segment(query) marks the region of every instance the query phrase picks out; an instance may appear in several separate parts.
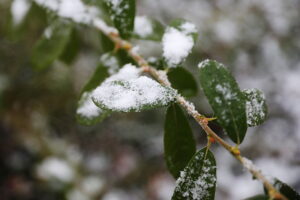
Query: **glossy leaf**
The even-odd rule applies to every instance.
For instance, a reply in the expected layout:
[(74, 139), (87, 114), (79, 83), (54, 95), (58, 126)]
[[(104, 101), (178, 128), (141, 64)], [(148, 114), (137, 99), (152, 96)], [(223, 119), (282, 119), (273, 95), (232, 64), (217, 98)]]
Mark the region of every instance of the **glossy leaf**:
[(55, 21), (52, 25), (47, 28), (42, 36), (39, 40), (34, 46), (31, 59), (33, 64), (36, 69), (41, 70), (46, 68), (50, 65), (51, 65), (53, 61), (57, 59), (63, 52), (68, 43), (71, 34), (72, 28), (71, 24), (60, 21)]
[(176, 104), (171, 104), (167, 110), (165, 121), (164, 130), (164, 151), (166, 163), (168, 168), (170, 172), (174, 177), (174, 178), (178, 178), (180, 171), (182, 171), (196, 151), (196, 143), (194, 139), (192, 131), (189, 125), (188, 121), (181, 108)]
[(197, 95), (198, 87), (197, 88), (197, 83), (191, 73), (185, 69), (181, 67), (176, 67), (178, 68), (171, 68), (167, 75), (168, 75), (168, 78), (172, 85), (172, 87), (178, 90), (180, 94), (181, 94), (186, 97), (191, 97)]
[(134, 32), (133, 37), (139, 39), (157, 41), (161, 41), (164, 31), (164, 27), (163, 26), (159, 21), (151, 19), (145, 16), (136, 16), (135, 19)]
[(246, 100), (247, 122), (248, 126), (256, 126), (261, 124), (266, 120), (267, 116), (267, 106), (264, 94), (263, 93), (263, 92), (257, 89), (246, 89), (248, 90), (243, 90)]
[(133, 31), (134, 26), (135, 10), (135, 0), (106, 0), (106, 1), (112, 21), (113, 21), (115, 26), (118, 30), (122, 38), (126, 39), (130, 37)]
[(175, 20), (167, 27), (162, 38), (163, 52), (164, 61), (168, 67), (178, 67), (186, 58), (190, 53), (194, 45), (197, 38), (197, 30), (195, 25), (191, 23), (184, 20)]
[[(283, 182), (278, 179), (275, 179), (273, 184), (276, 189), (282, 194), (290, 200), (300, 200), (300, 194), (287, 184)], [(264, 187), (265, 194), (268, 194), (267, 190)]]
[(215, 114), (220, 125), (224, 128), (231, 140), (238, 144), (240, 144), (243, 140), (247, 130), (246, 105), (245, 99), (243, 94), (240, 90), (238, 84), (228, 70), (221, 64), (215, 61), (207, 60), (199, 64), (200, 78), (200, 82), (204, 92)]
[(213, 153), (205, 148), (197, 152), (193, 157), (188, 164), (180, 174), (180, 176), (176, 182), (176, 187), (173, 195), (171, 200), (195, 200), (193, 199), (202, 200), (213, 200), (215, 195), (216, 181), (216, 162)]

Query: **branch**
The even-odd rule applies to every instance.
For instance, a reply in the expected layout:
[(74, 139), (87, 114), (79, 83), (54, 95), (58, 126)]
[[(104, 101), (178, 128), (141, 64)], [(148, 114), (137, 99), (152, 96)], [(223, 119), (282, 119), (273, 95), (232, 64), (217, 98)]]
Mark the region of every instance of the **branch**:
[[(129, 42), (122, 39), (119, 35), (117, 30), (113, 27), (108, 26), (102, 19), (96, 16), (93, 12), (89, 13), (89, 7), (82, 5), (84, 9), (85, 19), (90, 19), (89, 24), (87, 20), (82, 21), (78, 21), (77, 17), (72, 15), (66, 16), (61, 14), (58, 9), (54, 9), (46, 5), (48, 1), (34, 0), (37, 4), (50, 10), (55, 12), (58, 16), (69, 19), (75, 22), (92, 25), (92, 26), (100, 31), (108, 37), (115, 45), (118, 48), (124, 49), (142, 69), (144, 72), (149, 74), (160, 83), (165, 86), (172, 87), (168, 79), (165, 71), (157, 70), (149, 65), (147, 61), (140, 55), (135, 51), (132, 50), (133, 45)], [(261, 172), (251, 161), (246, 158), (241, 156), (239, 148), (236, 146), (232, 146), (225, 141), (216, 134), (208, 125), (208, 118), (200, 114), (195, 108), (194, 104), (188, 101), (180, 95), (176, 96), (176, 100), (198, 123), (206, 133), (208, 137), (212, 137), (216, 141), (234, 156), (254, 177), (262, 182), (264, 186), (268, 191), (268, 193), (271, 199), (282, 200), (289, 200), (276, 189)], [(57, 5), (59, 9), (59, 4), (57, 1)]]

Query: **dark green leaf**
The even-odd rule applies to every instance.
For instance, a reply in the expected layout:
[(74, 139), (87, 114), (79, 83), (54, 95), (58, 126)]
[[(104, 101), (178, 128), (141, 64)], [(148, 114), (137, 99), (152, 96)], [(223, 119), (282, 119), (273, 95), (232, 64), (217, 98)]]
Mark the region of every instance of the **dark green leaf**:
[(269, 197), (268, 196), (261, 194), (263, 195), (258, 195), (251, 197), (250, 197), (244, 200), (269, 200)]
[(264, 94), (263, 93), (263, 92), (257, 89), (248, 89), (243, 91), (244, 96), (245, 94), (246, 102), (247, 120), (248, 126), (256, 126), (261, 124), (266, 120), (267, 116), (267, 106)]
[(171, 104), (167, 110), (165, 122), (164, 143), (164, 151), (166, 163), (168, 168), (170, 172), (174, 177), (174, 178), (178, 178), (180, 171), (182, 171), (196, 151), (196, 143), (194, 139), (193, 134), (186, 117), (180, 107), (176, 104)]
[(54, 23), (45, 30), (45, 32), (39, 40), (35, 45), (33, 49), (32, 56), (31, 60), (35, 68), (39, 70), (45, 69), (47, 67), (62, 54), (70, 38), (72, 28), (71, 24), (65, 22), (59, 21), (55, 21)]
[(215, 195), (216, 179), (216, 162), (213, 154), (207, 148), (203, 148), (203, 149), (197, 152), (184, 169), (180, 174), (180, 176), (176, 182), (176, 187), (173, 195), (171, 200), (195, 200), (193, 199), (202, 200), (213, 200)]
[(169, 79), (172, 85), (172, 87), (178, 90), (180, 94), (181, 94), (186, 97), (191, 97), (197, 95), (198, 87), (197, 89), (197, 84), (193, 76), (190, 72), (185, 69), (181, 67), (176, 67), (178, 68), (171, 68), (167, 75), (168, 75), (168, 79)]
[(108, 6), (112, 21), (113, 21), (115, 26), (118, 30), (122, 38), (126, 39), (130, 37), (132, 33), (134, 27), (135, 9), (135, 0), (117, 0), (119, 1), (111, 0), (106, 0), (107, 6)]
[(106, 82), (96, 89), (93, 96), (93, 100), (97, 106), (103, 109), (112, 111), (117, 112), (137, 112), (148, 109), (165, 106), (172, 102), (177, 94), (175, 90), (169, 87), (165, 87), (161, 85), (155, 81), (145, 76), (141, 76), (141, 77), (130, 80), (115, 80)]
[[(282, 194), (290, 200), (300, 200), (300, 194), (291, 187), (285, 183), (279, 180), (280, 179), (275, 179), (274, 183), (273, 184), (276, 189)], [(265, 194), (268, 194), (267, 190), (264, 187)]]
[(214, 61), (207, 60), (199, 64), (200, 76), (200, 82), (203, 89), (204, 93), (208, 99), (211, 106), (215, 114), (220, 125), (224, 128), (231, 140), (238, 144), (240, 144), (243, 140), (247, 130), (246, 105), (245, 99), (243, 94), (240, 90), (238, 84), (230, 73), (223, 65), (218, 63)]
[(163, 26), (159, 21), (151, 19), (145, 16), (136, 16), (135, 21), (134, 32), (133, 37), (139, 39), (150, 40), (157, 41), (161, 41), (164, 31), (164, 27)]
[(80, 39), (78, 34), (75, 28), (74, 28), (71, 33), (70, 38), (65, 48), (63, 53), (60, 56), (60, 60), (61, 60), (67, 64), (71, 64), (74, 60), (78, 54), (80, 46)]

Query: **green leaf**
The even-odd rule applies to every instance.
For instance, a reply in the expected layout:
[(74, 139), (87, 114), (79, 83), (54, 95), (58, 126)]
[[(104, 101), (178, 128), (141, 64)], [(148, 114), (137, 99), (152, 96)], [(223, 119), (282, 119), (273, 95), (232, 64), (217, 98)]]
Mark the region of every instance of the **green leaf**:
[(172, 87), (178, 90), (180, 94), (181, 94), (186, 97), (191, 97), (197, 95), (197, 93), (198, 89), (197, 84), (193, 76), (190, 72), (185, 69), (181, 67), (176, 67), (178, 68), (171, 68), (167, 75), (168, 75), (168, 78), (172, 85)]
[(245, 99), (243, 94), (240, 90), (238, 84), (228, 70), (221, 64), (215, 61), (207, 60), (199, 64), (200, 78), (200, 82), (204, 92), (215, 114), (220, 125), (224, 128), (231, 140), (238, 144), (240, 144), (243, 140), (247, 130), (246, 105)]
[(106, 1), (112, 21), (113, 21), (115, 26), (118, 30), (122, 38), (126, 39), (130, 37), (132, 33), (134, 27), (135, 9), (135, 0), (117, 0), (119, 1), (113, 0), (106, 0)]
[(71, 24), (61, 21), (55, 21), (52, 25), (47, 28), (42, 36), (39, 40), (35, 45), (33, 49), (31, 60), (34, 66), (37, 70), (41, 70), (46, 68), (47, 67), (52, 64), (52, 62), (58, 58), (63, 52), (68, 43), (71, 34), (72, 28)]
[(165, 62), (166, 66), (171, 67), (176, 67), (180, 66), (181, 63), (185, 61), (186, 58), (190, 53), (196, 41), (197, 37), (197, 30), (195, 25), (187, 21), (179, 19), (180, 20), (174, 20), (166, 29), (162, 39), (163, 51), (163, 55)]
[(266, 120), (267, 116), (267, 106), (264, 94), (263, 93), (263, 92), (258, 89), (247, 89), (242, 91), (246, 99), (246, 100), (247, 122), (250, 127), (259, 125), (263, 123)]
[(60, 56), (60, 60), (61, 60), (67, 64), (71, 64), (74, 60), (78, 54), (80, 46), (80, 39), (78, 34), (75, 28), (73, 28), (73, 30), (71, 32), (70, 38), (64, 49), (63, 53)]
[(119, 80), (107, 81), (99, 87), (94, 91), (93, 100), (96, 105), (103, 109), (118, 112), (138, 112), (143, 110), (150, 109), (163, 106), (166, 106), (173, 101), (176, 95), (177, 95), (176, 90), (168, 87), (164, 87), (155, 81), (145, 76), (141, 76), (141, 77), (129, 80)]
[[(285, 183), (276, 178), (275, 179), (273, 184), (276, 189), (282, 194), (290, 200), (300, 200), (300, 194), (291, 187)], [(264, 187), (265, 194), (268, 194), (268, 192)]]
[(164, 128), (165, 126), (164, 139), (164, 151), (166, 163), (168, 168), (170, 172), (174, 177), (174, 178), (178, 178), (180, 173), (188, 163), (191, 158), (196, 152), (196, 143), (194, 139), (193, 134), (186, 117), (180, 107), (176, 104), (173, 104), (168, 107), (166, 115), (165, 123)]
[(250, 197), (244, 200), (269, 200), (269, 197), (265, 195), (261, 194), (262, 195), (258, 195), (251, 197)]
[(171, 200), (195, 200), (193, 199), (202, 200), (213, 200), (215, 195), (216, 181), (216, 162), (213, 153), (206, 148), (204, 148), (197, 152), (184, 169), (180, 174), (180, 176), (176, 182), (176, 187), (173, 195)]
[(134, 32), (133, 37), (139, 39), (157, 41), (161, 41), (164, 31), (164, 27), (163, 26), (159, 21), (151, 19), (145, 16), (137, 16), (135, 17)]

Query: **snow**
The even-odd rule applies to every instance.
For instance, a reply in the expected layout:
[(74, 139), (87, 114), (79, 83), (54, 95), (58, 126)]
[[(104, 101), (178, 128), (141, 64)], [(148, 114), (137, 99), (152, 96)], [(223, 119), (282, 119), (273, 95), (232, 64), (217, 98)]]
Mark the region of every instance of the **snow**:
[(116, 73), (119, 68), (119, 63), (116, 57), (114, 56), (110, 53), (105, 53), (107, 54), (103, 54), (100, 58), (100, 62), (105, 66), (103, 67), (107, 67), (108, 69), (109, 74), (112, 75)]
[(145, 16), (137, 16), (135, 17), (134, 28), (134, 32), (139, 36), (143, 38), (148, 36), (152, 34), (153, 30), (152, 24), (150, 20)]
[(188, 55), (191, 51), (194, 44), (194, 42), (192, 36), (185, 33), (175, 28), (171, 27), (168, 27), (164, 35), (162, 40), (163, 44), (163, 55), (167, 62), (170, 67), (176, 67), (176, 65), (180, 64)]
[(102, 111), (103, 110), (96, 106), (92, 100), (92, 92), (84, 92), (82, 95), (80, 102), (81, 104), (78, 108), (76, 112), (78, 114), (84, 117), (88, 118), (92, 119), (90, 118), (96, 117), (100, 115)]
[[(193, 168), (199, 168), (201, 169), (201, 173), (199, 175), (199, 171), (195, 171), (190, 169), (191, 168), (185, 169), (186, 170), (180, 172), (180, 177), (176, 180), (177, 187), (175, 188), (175, 192), (178, 196), (179, 193), (185, 199), (189, 200), (210, 199), (210, 193), (207, 192), (212, 188), (215, 187), (216, 180), (215, 173), (216, 168), (210, 160), (206, 159), (203, 160), (203, 164), (201, 167), (198, 162), (202, 162), (199, 160), (202, 160), (205, 154), (202, 152), (197, 156), (194, 158), (198, 161), (194, 164)], [(195, 176), (199, 176), (196, 178), (195, 180)]]
[(91, 176), (87, 176), (89, 177), (84, 178), (81, 183), (81, 187), (84, 192), (90, 196), (94, 196), (101, 192), (103, 189), (105, 185), (105, 183), (103, 179), (97, 177)]
[(13, 22), (14, 25), (16, 26), (20, 24), (23, 20), (29, 10), (31, 4), (30, 3), (28, 0), (14, 0), (11, 5), (11, 11)]
[(92, 99), (93, 98), (94, 102), (104, 107), (109, 110), (119, 111), (124, 112), (135, 111), (139, 111), (143, 109), (143, 107), (147, 107), (155, 105), (166, 105), (175, 98), (175, 92), (170, 92), (171, 90), (164, 87), (155, 81), (145, 76), (142, 76), (138, 78), (120, 82), (121, 81), (107, 81), (99, 87), (94, 90)]
[(180, 27), (180, 28), (182, 31), (184, 33), (188, 35), (189, 34), (197, 33), (197, 29), (195, 25), (189, 22), (187, 22), (183, 23)]
[(56, 13), (58, 16), (69, 19), (75, 22), (85, 24), (91, 24), (100, 29), (105, 33), (108, 34), (112, 32), (117, 33), (116, 29), (112, 27), (110, 27), (100, 18), (99, 17), (101, 14), (99, 9), (95, 7), (91, 6), (87, 6), (80, 0), (34, 0), (36, 3)]
[(131, 64), (125, 64), (119, 71), (119, 72), (106, 79), (104, 82), (105, 83), (113, 81), (122, 81), (134, 79), (138, 78), (141, 72), (142, 71), (133, 65)]
[(38, 166), (37, 171), (38, 176), (42, 178), (47, 180), (52, 179), (58, 180), (64, 182), (70, 182), (74, 179), (75, 173), (71, 167), (66, 161), (56, 157), (50, 157), (46, 159)]
[(247, 114), (247, 122), (249, 125), (253, 125), (257, 124), (257, 121), (264, 120), (266, 116), (265, 107), (265, 97), (263, 93), (256, 89), (249, 89), (242, 91), (247, 94), (246, 108)]

